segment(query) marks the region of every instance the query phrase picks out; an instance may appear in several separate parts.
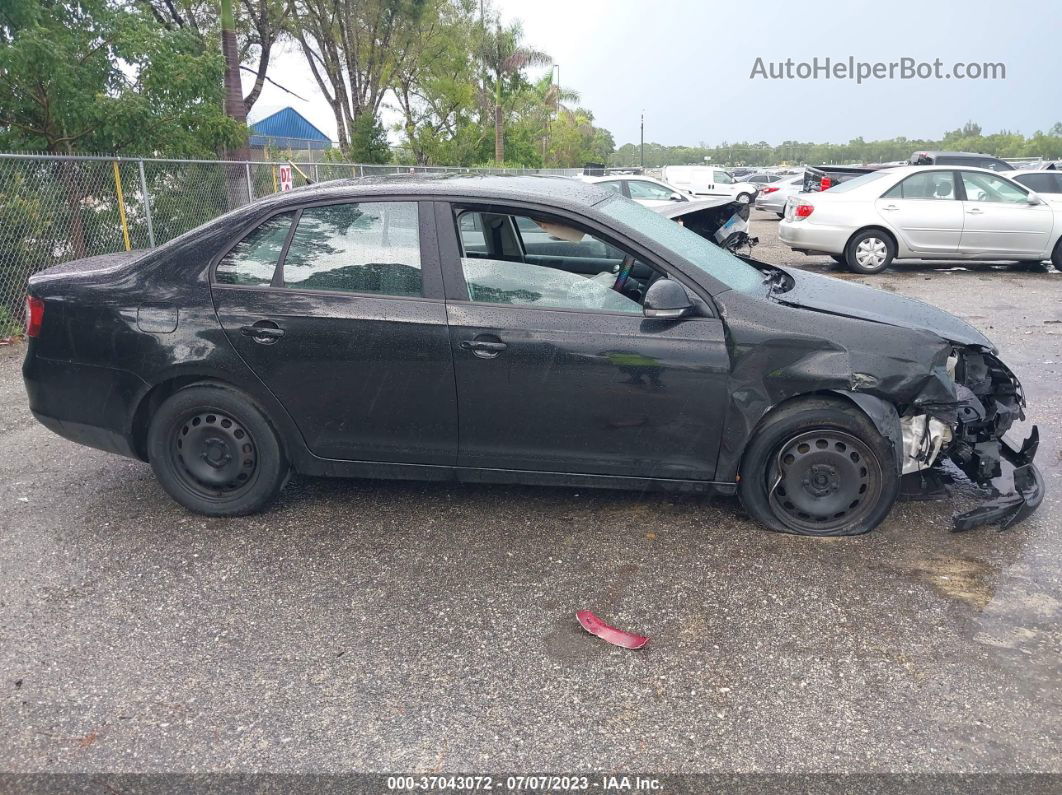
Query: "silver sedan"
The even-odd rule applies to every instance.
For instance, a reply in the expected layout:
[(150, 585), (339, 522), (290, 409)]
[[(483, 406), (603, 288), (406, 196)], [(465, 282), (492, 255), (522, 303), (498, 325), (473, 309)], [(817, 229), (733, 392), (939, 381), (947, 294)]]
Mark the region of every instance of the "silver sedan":
[(895, 258), (967, 260), (1015, 260), (1034, 264), (1050, 259), (1057, 268), (1062, 268), (1062, 206), (1047, 202), (1026, 187), (998, 173), (985, 169), (948, 166), (910, 166), (876, 171), (845, 182), (821, 193), (800, 193), (788, 198), (778, 237), (797, 252), (829, 254), (856, 273), (875, 273), (885, 270)]
[(792, 176), (788, 176), (770, 184), (762, 186), (754, 204), (756, 209), (763, 210), (776, 213), (780, 218), (784, 215), (785, 206), (789, 197), (801, 192), (803, 184), (803, 174)]

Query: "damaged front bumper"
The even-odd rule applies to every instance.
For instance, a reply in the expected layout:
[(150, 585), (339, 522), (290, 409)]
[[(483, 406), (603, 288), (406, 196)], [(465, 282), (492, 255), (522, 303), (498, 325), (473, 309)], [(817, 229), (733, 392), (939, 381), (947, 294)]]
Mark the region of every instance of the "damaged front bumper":
[(999, 475), (990, 479), (988, 486), (996, 495), (980, 506), (953, 517), (955, 532), (961, 532), (983, 525), (998, 525), (1001, 530), (1018, 523), (1033, 513), (1043, 501), (1045, 488), (1042, 476), (1033, 461), (1038, 444), (1038, 429), (1034, 426), (1032, 432), (1020, 448), (1014, 448), (1008, 439), (998, 439)]
[(957, 403), (921, 406), (925, 413), (909, 414), (900, 420), (903, 433), (903, 474), (939, 464), (946, 458), (956, 464), (987, 496), (983, 504), (953, 517), (955, 531), (966, 531), (982, 525), (998, 525), (1002, 531), (1031, 515), (1042, 504), (1045, 488), (1042, 476), (1033, 461), (1039, 444), (1038, 429), (1034, 426), (1029, 436), (1019, 448), (1004, 437), (1016, 420), (1024, 419), (1025, 398), (1018, 378), (995, 356), (981, 348), (956, 349), (949, 361), (949, 372), (954, 379)]

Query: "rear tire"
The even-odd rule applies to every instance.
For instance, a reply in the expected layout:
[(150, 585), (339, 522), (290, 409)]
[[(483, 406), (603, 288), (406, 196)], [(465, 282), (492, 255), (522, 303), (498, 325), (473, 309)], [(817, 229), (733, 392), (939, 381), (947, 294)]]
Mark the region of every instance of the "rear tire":
[(738, 194), (735, 198), (736, 201), (741, 204), (749, 204), (753, 199), (753, 195), (746, 192)]
[(1062, 238), (1056, 243), (1056, 244), (1052, 254), (1051, 261), (1055, 269), (1062, 271)]
[(879, 229), (867, 229), (859, 232), (851, 238), (845, 250), (845, 263), (849, 270), (858, 274), (873, 274), (881, 272), (888, 268), (896, 254), (896, 246), (891, 237)]
[(221, 384), (201, 383), (179, 390), (164, 401), (151, 419), (147, 437), (148, 457), (159, 482), (175, 501), (194, 512), (211, 516), (236, 516), (260, 511), (273, 500), (286, 481), (290, 470), (276, 433), (261, 410), (241, 392)]
[(755, 433), (744, 454), (738, 496), (752, 517), (770, 530), (808, 536), (843, 536), (867, 533), (883, 521), (894, 504), (900, 484), (893, 447), (858, 408), (835, 398), (806, 398), (792, 403), (767, 416)]
[(846, 265), (846, 259), (845, 255), (841, 254), (830, 254), (829, 256), (836, 262), (839, 264)]

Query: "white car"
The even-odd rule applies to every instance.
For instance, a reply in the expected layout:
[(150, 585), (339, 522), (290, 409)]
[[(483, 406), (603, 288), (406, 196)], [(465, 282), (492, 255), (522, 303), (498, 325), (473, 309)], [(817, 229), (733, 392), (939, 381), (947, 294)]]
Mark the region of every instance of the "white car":
[(693, 165), (691, 166), (665, 166), (662, 170), (663, 180), (697, 197), (708, 197), (725, 196), (744, 204), (751, 203), (757, 195), (758, 186), (751, 183), (737, 181), (727, 170), (718, 167)]
[(675, 202), (689, 201), (688, 196), (678, 189), (662, 181), (647, 176), (626, 174), (603, 176), (585, 176), (578, 178), (584, 181), (600, 185), (630, 198), (638, 203), (651, 208), (665, 206)]
[(789, 197), (801, 192), (803, 188), (804, 175), (787, 176), (773, 183), (761, 187), (760, 191), (755, 200), (755, 209), (768, 211), (776, 213), (780, 218), (784, 216), (785, 207)]
[(1043, 198), (1056, 203), (1062, 202), (1062, 172), (1052, 169), (1021, 169), (1002, 173), (1033, 191)]
[(1003, 260), (1036, 263), (1049, 259), (1062, 269), (1062, 206), (1051, 204), (1009, 178), (987, 169), (950, 166), (910, 166), (880, 170), (849, 180), (821, 193), (801, 193), (788, 199), (778, 237), (797, 252), (829, 254), (856, 273), (877, 273), (888, 267), (894, 258), (936, 259)]

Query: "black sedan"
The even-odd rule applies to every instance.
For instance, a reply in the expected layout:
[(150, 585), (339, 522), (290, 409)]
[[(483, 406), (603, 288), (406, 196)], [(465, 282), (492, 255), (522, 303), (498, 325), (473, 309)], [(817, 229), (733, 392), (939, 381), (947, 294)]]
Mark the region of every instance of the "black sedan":
[(1017, 521), (1040, 505), (1044, 484), (1033, 462), (1036, 432), (1019, 448), (1001, 437), (1024, 413), (1021, 387), (988, 340), (970, 325), (927, 304), (822, 276), (770, 266), (730, 254), (688, 229), (601, 187), (556, 177), (403, 178), (327, 183), (265, 198), (149, 251), (92, 258), (46, 270), (29, 280), (29, 344), (23, 372), (33, 412), (42, 423), (69, 440), (149, 461), (164, 488), (186, 508), (209, 515), (238, 515), (265, 508), (293, 471), (315, 475), (532, 483), (737, 494), (753, 517), (771, 529), (813, 535), (859, 534), (874, 528), (888, 513), (904, 480), (928, 483), (948, 460), (986, 489), (986, 504), (955, 519), (957, 528)]

